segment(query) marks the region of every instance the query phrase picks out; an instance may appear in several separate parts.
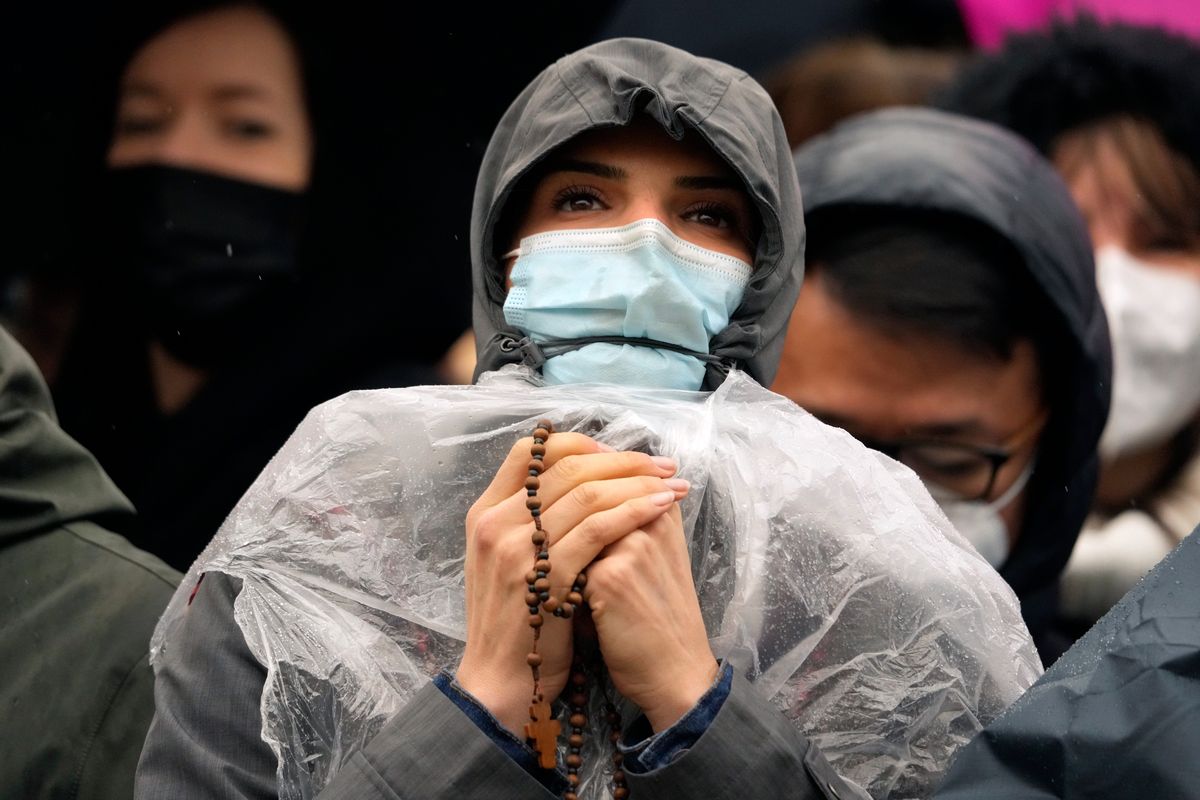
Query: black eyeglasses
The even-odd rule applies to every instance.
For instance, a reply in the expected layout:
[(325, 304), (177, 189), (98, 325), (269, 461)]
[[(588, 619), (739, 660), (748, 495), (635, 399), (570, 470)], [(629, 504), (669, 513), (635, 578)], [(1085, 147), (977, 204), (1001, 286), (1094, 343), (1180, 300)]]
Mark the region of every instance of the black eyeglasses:
[(912, 469), (925, 484), (938, 487), (966, 500), (985, 500), (992, 494), (1000, 470), (1013, 456), (1019, 447), (1039, 432), (1046, 418), (1046, 413), (1040, 413), (1001, 446), (978, 445), (919, 438), (890, 441), (883, 441), (857, 437), (863, 444), (888, 456)]

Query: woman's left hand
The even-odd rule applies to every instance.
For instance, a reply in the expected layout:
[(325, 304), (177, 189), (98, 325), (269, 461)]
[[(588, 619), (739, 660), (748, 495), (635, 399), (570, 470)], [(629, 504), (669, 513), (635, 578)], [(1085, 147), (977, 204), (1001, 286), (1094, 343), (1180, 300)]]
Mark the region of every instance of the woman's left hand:
[(584, 595), (591, 610), (604, 662), (617, 690), (642, 708), (656, 733), (670, 726), (694, 706), (715, 680), (719, 667), (710, 649), (693, 581), (680, 510), (677, 502), (670, 511), (606, 548), (588, 568)]

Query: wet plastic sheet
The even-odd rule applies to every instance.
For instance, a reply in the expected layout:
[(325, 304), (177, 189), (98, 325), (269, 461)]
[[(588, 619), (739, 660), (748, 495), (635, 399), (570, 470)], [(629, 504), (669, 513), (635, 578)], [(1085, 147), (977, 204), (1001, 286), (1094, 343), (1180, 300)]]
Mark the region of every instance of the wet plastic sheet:
[[(437, 670), (456, 666), (465, 633), (463, 567), (464, 517), (515, 441), (545, 415), (561, 430), (581, 430), (614, 447), (674, 456), (693, 489), (682, 505), (696, 584), (715, 655), (733, 662), (823, 749), (837, 770), (878, 797), (927, 797), (960, 747), (1032, 684), (1042, 670), (1010, 589), (952, 528), (912, 473), (735, 372), (712, 394), (588, 385), (541, 387), (522, 368), (510, 367), (471, 387), (429, 387), (349, 393), (313, 410), (239, 503), (182, 585), (154, 635), (153, 655), (170, 646), (173, 626), (200, 571), (222, 571), (243, 579), (234, 614), (251, 650), (269, 671), (262, 701), (264, 736), (279, 758), (280, 797), (313, 797), (349, 755), (363, 746)], [(606, 797), (607, 736), (594, 730), (584, 751), (586, 770), (581, 797)], [(623, 703), (626, 723), (638, 712)]]

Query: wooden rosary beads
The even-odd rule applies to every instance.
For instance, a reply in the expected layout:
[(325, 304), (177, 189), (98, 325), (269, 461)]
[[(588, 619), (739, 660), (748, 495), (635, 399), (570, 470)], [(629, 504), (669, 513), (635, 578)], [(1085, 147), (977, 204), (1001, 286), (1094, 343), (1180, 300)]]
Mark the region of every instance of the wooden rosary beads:
[[(549, 576), (551, 569), (548, 539), (541, 522), (541, 502), (537, 495), (544, 466), (545, 445), (554, 429), (548, 420), (540, 420), (533, 434), (533, 442), (525, 485), (527, 492), (526, 505), (532, 517), (535, 529), (531, 538), (535, 553), (533, 569), (526, 575), (527, 590), (526, 601), (530, 613), (529, 624), (533, 632), (533, 644), (527, 659), (533, 677), (533, 694), (530, 709), (530, 722), (525, 725), (525, 735), (537, 754), (541, 768), (554, 769), (557, 762), (557, 740), (562, 727), (540, 688), (540, 670), (542, 658), (538, 650), (541, 629), (544, 623), (543, 611), (568, 620), (583, 602), (582, 594), (587, 582), (587, 575), (581, 571), (576, 577), (565, 599), (561, 601), (551, 596)], [(576, 793), (580, 781), (579, 772), (582, 766), (583, 729), (587, 722), (587, 677), (577, 651), (570, 680), (570, 705), (568, 747), (566, 759), (568, 787), (563, 800), (578, 800)], [(614, 751), (613, 798), (623, 800), (629, 796), (622, 767), (623, 755)], [(620, 715), (606, 696), (605, 711), (614, 750), (620, 737)]]

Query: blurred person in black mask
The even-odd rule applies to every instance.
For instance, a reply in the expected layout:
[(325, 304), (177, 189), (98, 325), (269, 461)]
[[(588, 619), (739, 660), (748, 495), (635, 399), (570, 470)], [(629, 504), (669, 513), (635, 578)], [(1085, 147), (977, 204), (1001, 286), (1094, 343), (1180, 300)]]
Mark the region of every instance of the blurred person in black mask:
[[(350, 389), (441, 382), (434, 365), (466, 323), (466, 292), (457, 306), (450, 270), (415, 286), (426, 307), (407, 311), (388, 274), (405, 272), (398, 264), (360, 263), (361, 243), (328, 222), (339, 213), (326, 195), (321, 206), (324, 137), (315, 109), (320, 100), (296, 32), (262, 5), (235, 3), (191, 7), (161, 25), (137, 47), (121, 74), (94, 256), (97, 262), (82, 298), (78, 324), (54, 388), (64, 427), (90, 448), (139, 510), (139, 522), (126, 532), (133, 542), (183, 569), (204, 547), (241, 494), (311, 405)], [(353, 207), (356, 197), (338, 197), (339, 205)]]
[(1086, 18), (1042, 33), (1011, 37), (1003, 51), (970, 67), (949, 90), (945, 106), (1002, 124), (1026, 137), (1056, 164), (1087, 221), (1096, 255), (1097, 280), (1112, 332), (1114, 358), (1113, 409), (1100, 443), (1102, 467), (1096, 502), (1066, 570), (1062, 586), (1062, 615), (1084, 629), (1100, 617), (1200, 522), (1200, 110), (1200, 46), (1186, 38), (1149, 27), (1100, 23)]

